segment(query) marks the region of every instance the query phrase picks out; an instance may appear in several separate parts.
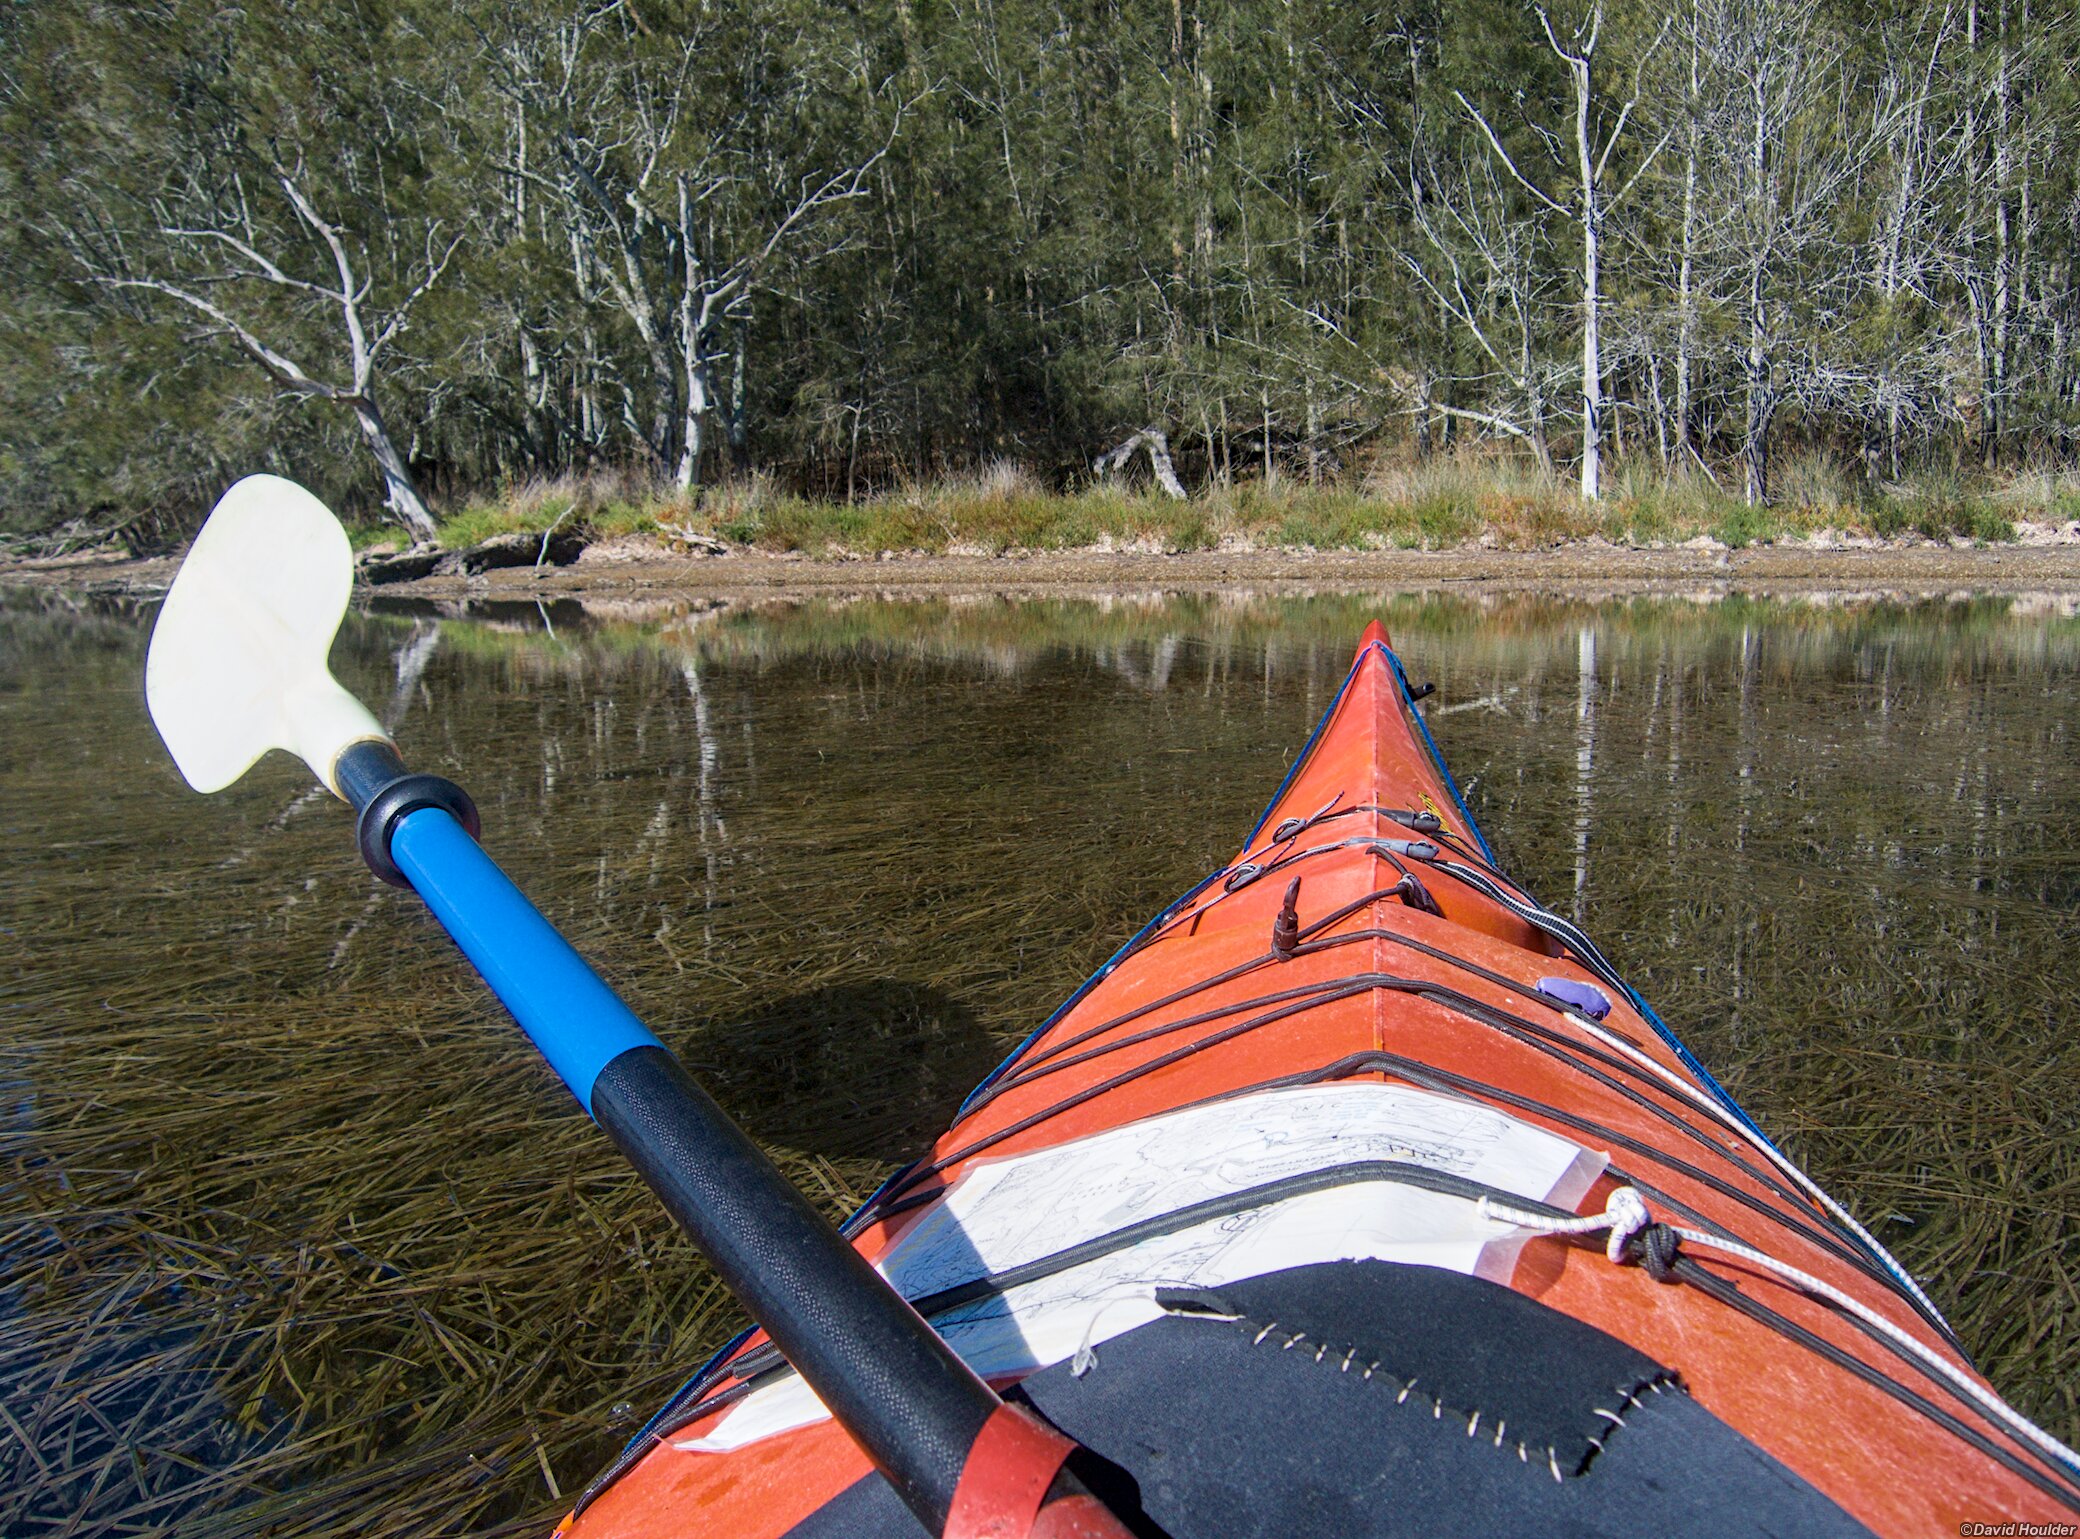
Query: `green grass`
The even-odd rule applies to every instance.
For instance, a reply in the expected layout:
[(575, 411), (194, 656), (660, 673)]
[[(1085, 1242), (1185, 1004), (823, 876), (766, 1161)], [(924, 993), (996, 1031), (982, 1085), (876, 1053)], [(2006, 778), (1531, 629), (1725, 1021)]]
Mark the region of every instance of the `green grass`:
[[(570, 477), (513, 486), (454, 507), (440, 522), (440, 543), (457, 548), (503, 532), (572, 528), (597, 539), (645, 534), (667, 545), (692, 534), (766, 551), (824, 557), (897, 552), (978, 554), (1120, 549), (1175, 553), (1223, 547), (1296, 550), (1452, 548), (1477, 543), (1514, 550), (1598, 539), (1625, 546), (1678, 545), (1704, 537), (1735, 549), (1810, 537), (1821, 531), (1890, 539), (2013, 541), (2017, 519), (2080, 519), (2080, 476), (2027, 470), (2000, 479), (1941, 470), (1875, 486), (1823, 453), (1780, 456), (1770, 504), (1757, 507), (1702, 473), (1670, 476), (1653, 466), (1614, 466), (1601, 502), (1584, 503), (1573, 480), (1492, 455), (1453, 455), (1317, 485), (1282, 478), (1208, 487), (1179, 503), (1142, 486), (1099, 484), (1057, 493), (1007, 462), (975, 474), (838, 501), (804, 498), (759, 475), (689, 494), (660, 490), (631, 475)], [(394, 527), (353, 530), (356, 546), (399, 541)]]
[(608, 475), (591, 477), (566, 476), (554, 480), (528, 482), (472, 499), (440, 520), (438, 540), (443, 547), (456, 548), (474, 544), (496, 534), (511, 532), (541, 533), (557, 526), (585, 531), (595, 538), (656, 533), (661, 521), (671, 521), (691, 507), (684, 499), (666, 496), (629, 477)]

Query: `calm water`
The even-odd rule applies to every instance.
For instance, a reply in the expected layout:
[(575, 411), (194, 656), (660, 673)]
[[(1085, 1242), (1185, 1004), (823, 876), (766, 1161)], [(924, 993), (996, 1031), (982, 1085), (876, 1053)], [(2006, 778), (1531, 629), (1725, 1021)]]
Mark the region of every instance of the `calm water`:
[[(2080, 625), (2068, 603), (1564, 602), (1202, 596), (1069, 602), (850, 603), (602, 618), (568, 608), (466, 619), (379, 613), (349, 620), (337, 671), (387, 718), (415, 763), (467, 783), (485, 811), (486, 843), (806, 1187), (842, 1211), (924, 1140), (973, 1081), (1152, 911), (1228, 857), (1341, 678), (1363, 621), (1381, 613), (1417, 679), (1434, 679), (1433, 726), (1505, 866), (1556, 907), (1575, 911), (1749, 1109), (1926, 1276), (1995, 1382), (2069, 1438), (2080, 1435), (2080, 955)], [(0, 596), (0, 1533), (538, 1533), (651, 1406), (737, 1325), (727, 1303), (418, 911), (358, 866), (344, 812), (279, 761), (209, 802), (182, 788), (145, 721), (138, 692), (149, 609)]]

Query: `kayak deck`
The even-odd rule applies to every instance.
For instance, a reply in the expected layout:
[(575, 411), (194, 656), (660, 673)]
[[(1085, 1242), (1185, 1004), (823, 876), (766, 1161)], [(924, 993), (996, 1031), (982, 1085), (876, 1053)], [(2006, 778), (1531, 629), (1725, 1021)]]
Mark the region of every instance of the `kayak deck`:
[[(930, 1153), (878, 1192), (847, 1231), (977, 1370), (1023, 1397), (1137, 1485), (1122, 1495), (1175, 1535), (1556, 1525), (1622, 1532), (1642, 1501), (1722, 1531), (1926, 1533), (1993, 1516), (2069, 1521), (2080, 1503), (2075, 1471), (2004, 1423), (1923, 1359), (1970, 1368), (1913, 1280), (1763, 1138), (1583, 935), (1504, 877), (1435, 751), (1400, 662), (1375, 624), (1338, 696), (1239, 855), (1151, 922), (973, 1093)], [(686, 1387), (593, 1488), (566, 1527), (585, 1535), (917, 1533), (858, 1450), (756, 1333)], [(1629, 1239), (1538, 1230), (1625, 1208), (1645, 1199)], [(1774, 1266), (1676, 1239), (1671, 1226), (1760, 1253)], [(1410, 1403), (1455, 1437), (1406, 1424)]]

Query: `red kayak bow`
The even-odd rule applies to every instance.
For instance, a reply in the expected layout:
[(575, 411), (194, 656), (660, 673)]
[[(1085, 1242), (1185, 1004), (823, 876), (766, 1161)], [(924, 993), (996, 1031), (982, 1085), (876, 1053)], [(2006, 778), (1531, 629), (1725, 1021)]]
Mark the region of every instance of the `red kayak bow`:
[[(974, 1369), (1026, 1411), (980, 1438), (949, 1533), (1071, 1533), (1100, 1510), (1085, 1496), (1034, 1519), (1050, 1473), (1075, 1444), (1082, 1480), (1136, 1531), (1199, 1539), (1246, 1535), (1506, 1532), (1934, 1535), (1974, 1522), (2072, 1524), (2080, 1512), (2080, 1467), (1990, 1392), (1913, 1278), (1753, 1126), (1583, 934), (1501, 874), (1433, 745), (1400, 662), (1375, 623), (1334, 703), (1238, 856), (1150, 923), (972, 1095), (931, 1151), (878, 1192), (847, 1233)], [(574, 1536), (878, 1536), (921, 1532), (868, 1462), (763, 1337), (751, 1335), (688, 1385), (593, 1488), (566, 1526)]]

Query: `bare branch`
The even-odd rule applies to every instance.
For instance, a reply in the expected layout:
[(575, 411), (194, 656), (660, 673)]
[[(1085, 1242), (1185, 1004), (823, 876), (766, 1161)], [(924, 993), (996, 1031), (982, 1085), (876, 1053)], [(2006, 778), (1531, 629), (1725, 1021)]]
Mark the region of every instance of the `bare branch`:
[(432, 249), (438, 224), (427, 230), (426, 275), (399, 303), (368, 348), (371, 359), (379, 355), (391, 340), (403, 330), (413, 307), (436, 285), (464, 240), (467, 232), (458, 232), (436, 259)]
[(108, 276), (94, 280), (106, 287), (145, 290), (171, 297), (212, 320), (235, 338), (282, 387), (299, 394), (325, 399), (345, 401), (354, 399), (355, 393), (313, 378), (290, 358), (267, 345), (218, 305), (177, 285), (156, 278)]
[(1526, 177), (1505, 148), (1483, 114), (1456, 88), (1452, 94), (1481, 130), (1495, 154), (1512, 177), (1528, 192), (1549, 210), (1568, 218), (1575, 217), (1573, 211), (1554, 199)]

